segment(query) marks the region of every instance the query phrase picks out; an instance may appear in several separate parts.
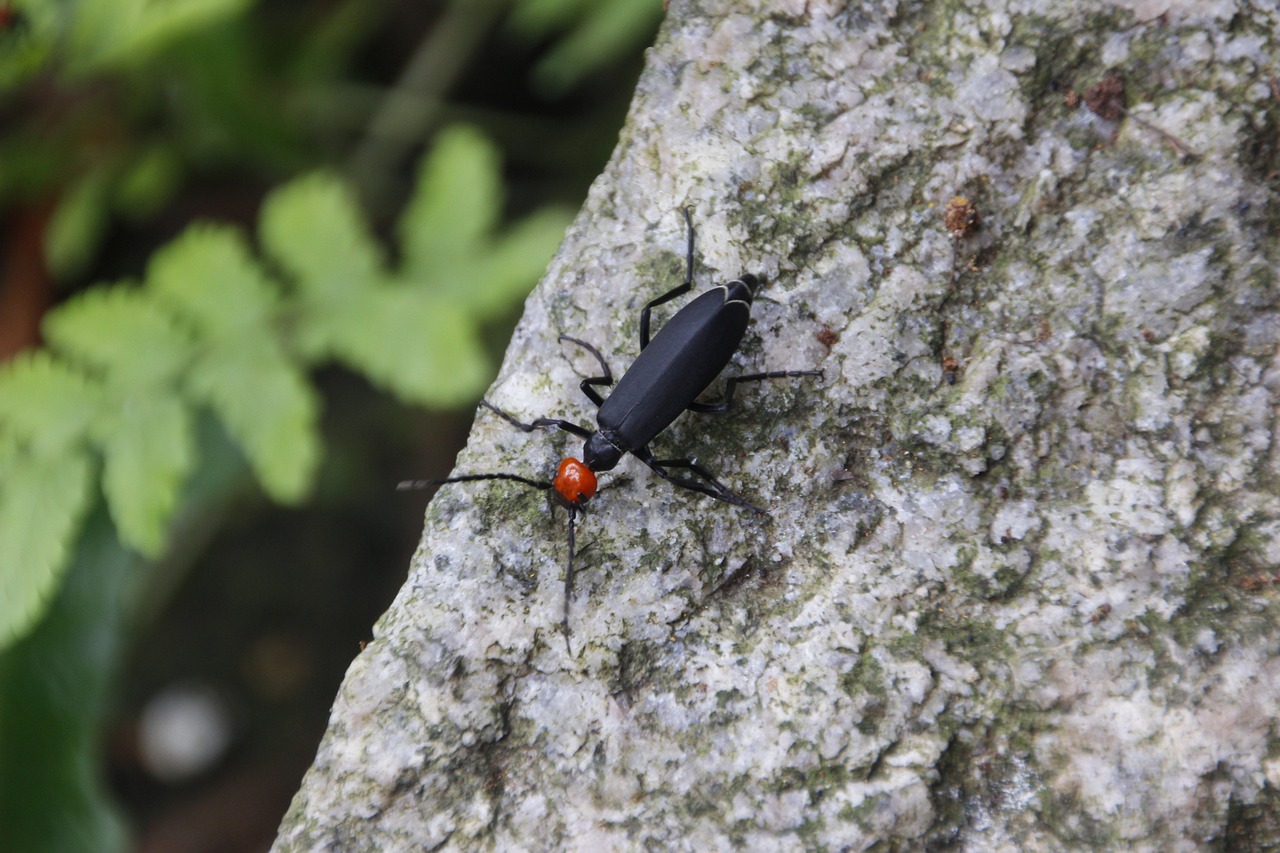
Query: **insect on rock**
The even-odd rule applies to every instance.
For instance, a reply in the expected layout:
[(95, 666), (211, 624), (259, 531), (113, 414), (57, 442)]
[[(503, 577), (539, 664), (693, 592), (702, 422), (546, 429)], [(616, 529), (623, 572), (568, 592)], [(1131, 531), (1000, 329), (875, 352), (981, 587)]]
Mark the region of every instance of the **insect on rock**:
[[(570, 647), (569, 613), (574, 573), (576, 514), (597, 491), (597, 475), (615, 468), (625, 454), (632, 454), (668, 483), (759, 514), (766, 512), (730, 490), (694, 458), (657, 458), (648, 445), (683, 412), (720, 413), (730, 410), (739, 384), (789, 377), (822, 376), (822, 370), (771, 371), (728, 377), (723, 398), (716, 402), (699, 402), (698, 398), (722, 372), (741, 343), (761, 281), (749, 273), (709, 289), (679, 309), (650, 339), (651, 310), (687, 293), (693, 286), (694, 229), (689, 208), (683, 210), (687, 230), (686, 273), (684, 282), (645, 304), (640, 313), (640, 354), (616, 384), (602, 353), (586, 341), (563, 334), (559, 339), (583, 348), (596, 359), (601, 373), (581, 380), (579, 389), (598, 408), (594, 430), (561, 418), (539, 417), (527, 423), (483, 399), (482, 405), (525, 433), (540, 429), (561, 429), (585, 440), (581, 459), (569, 457), (561, 461), (554, 479), (546, 481), (511, 473), (464, 474), (442, 479), (401, 482), (399, 489), (414, 489), (450, 483), (504, 480), (547, 492), (568, 511), (568, 557), (561, 628)], [(613, 388), (607, 397), (602, 395), (600, 388)]]

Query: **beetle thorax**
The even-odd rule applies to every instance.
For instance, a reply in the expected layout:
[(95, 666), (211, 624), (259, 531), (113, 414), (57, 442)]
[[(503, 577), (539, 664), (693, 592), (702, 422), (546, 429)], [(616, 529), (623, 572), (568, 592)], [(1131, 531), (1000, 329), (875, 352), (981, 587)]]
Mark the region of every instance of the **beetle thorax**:
[(596, 431), (591, 434), (585, 443), (583, 453), (583, 461), (594, 472), (608, 471), (617, 466), (623, 454), (622, 450), (601, 431)]

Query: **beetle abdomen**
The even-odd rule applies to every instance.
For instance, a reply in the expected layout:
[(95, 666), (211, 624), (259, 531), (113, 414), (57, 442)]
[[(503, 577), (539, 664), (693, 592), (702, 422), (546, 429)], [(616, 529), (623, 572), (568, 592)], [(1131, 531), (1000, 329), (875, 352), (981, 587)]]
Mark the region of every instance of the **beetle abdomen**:
[(705, 292), (677, 312), (652, 339), (619, 381), (598, 412), (597, 421), (601, 429), (610, 431), (624, 445), (621, 450), (627, 451), (644, 446), (679, 416), (719, 375), (736, 350), (744, 334), (750, 315), (751, 289), (742, 281), (734, 281)]

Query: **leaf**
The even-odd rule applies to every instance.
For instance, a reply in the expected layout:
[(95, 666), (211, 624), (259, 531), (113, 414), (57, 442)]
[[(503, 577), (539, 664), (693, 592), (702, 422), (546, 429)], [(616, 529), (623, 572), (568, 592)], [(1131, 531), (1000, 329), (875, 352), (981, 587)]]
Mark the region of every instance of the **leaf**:
[(542, 274), (561, 241), (572, 217), (568, 210), (561, 208), (546, 208), (528, 216), (514, 226), (494, 245), (477, 259), (468, 287), (462, 293), (455, 293), (453, 287), (445, 286), (445, 292), (455, 296), (481, 317), (490, 318), (508, 310), (511, 305), (524, 299)]
[(403, 401), (444, 407), (464, 404), (479, 394), (492, 374), (473, 319), (457, 304), (408, 287), (387, 287), (355, 304), (351, 313), (338, 318), (333, 333), (337, 354), (353, 368), (365, 373), (372, 381), (400, 397)]
[(296, 180), (271, 194), (264, 204), (260, 219), (260, 234), (265, 251), (293, 276), (299, 289), (323, 300), (340, 300), (383, 275), (385, 264), (381, 250), (369, 231), (362, 214), (344, 184), (334, 176), (321, 173)]
[(188, 388), (194, 397), (209, 404), (246, 455), (265, 492), (278, 501), (290, 503), (302, 500), (311, 483), (320, 454), (318, 423), (319, 402), (303, 374), (286, 360), (276, 340), (262, 335), (226, 339), (195, 364), (188, 378)]
[(263, 488), (276, 500), (293, 503), (301, 499), (309, 487), (319, 458), (318, 402), (303, 373), (285, 358), (274, 323), (279, 299), (274, 286), (250, 254), (242, 236), (232, 228), (206, 226), (192, 228), (153, 257), (148, 273), (148, 287), (199, 328), (205, 350), (192, 365), (184, 386), (193, 399), (209, 405), (244, 451)]
[[(99, 748), (104, 714), (118, 695), (121, 669), (127, 652), (136, 642), (139, 559), (120, 545), (113, 527), (95, 504), (79, 527), (74, 550), (50, 606), (18, 644), (0, 651), (0, 847), (7, 851), (88, 851), (108, 853), (130, 849), (128, 835), (100, 776)], [(8, 599), (0, 592), (0, 607)]]
[(85, 435), (101, 408), (101, 390), (82, 375), (41, 349), (18, 354), (8, 365), (0, 369), (0, 423), (36, 453), (54, 455), (66, 449)]
[(0, 649), (6, 647), (29, 631), (46, 612), (58, 588), (69, 559), (75, 536), (91, 497), (91, 466), (87, 453), (82, 451), (38, 456), (23, 454), (0, 460), (0, 626)]
[(213, 338), (236, 333), (248, 327), (259, 327), (265, 335), (277, 309), (278, 297), (276, 288), (250, 253), (242, 233), (228, 226), (198, 225), (189, 228), (179, 237), (154, 254), (148, 268), (147, 287), (176, 312), (188, 319), (207, 336)]
[(502, 187), (499, 173), (500, 155), (495, 146), (477, 130), (463, 126), (456, 126), (441, 132), (433, 149), (421, 164), (414, 193), (399, 222), (399, 238), (404, 257), (402, 272), (406, 275), (426, 280), (446, 280), (457, 273), (458, 268), (477, 254), (477, 250), (497, 223), (502, 205)]
[(54, 47), (52, 34), (57, 30), (58, 9), (51, 8), (53, 4), (34, 3), (27, 7), (17, 9), (11, 1), (10, 6), (20, 17), (11, 19), (8, 26), (0, 30), (0, 97), (41, 71)]
[(662, 16), (664, 5), (656, 0), (597, 0), (591, 3), (580, 0), (527, 0), (514, 7), (510, 27), (527, 40), (543, 39), (552, 30), (568, 30), (567, 34), (547, 52), (535, 67), (533, 75), (535, 85), (548, 94), (558, 95), (579, 84), (591, 73), (616, 61), (617, 57), (633, 55), (635, 47), (649, 43)]
[(183, 485), (194, 464), (194, 448), (190, 413), (179, 399), (151, 394), (128, 399), (103, 431), (102, 449), (104, 456), (103, 488), (111, 514), (122, 540), (148, 557), (159, 557), (165, 544), (168, 525)]
[(508, 19), (508, 26), (514, 31), (529, 39), (541, 39), (554, 30), (569, 28), (577, 17), (581, 17), (592, 0), (525, 0), (513, 6)]
[(191, 354), (192, 338), (150, 293), (139, 288), (120, 284), (92, 289), (69, 301), (48, 314), (42, 324), (42, 331), (51, 345), (72, 358), (107, 374), (113, 385), (145, 385), (159, 382), (172, 376), (184, 367)]
[(98, 169), (82, 177), (62, 193), (45, 232), (44, 245), (45, 257), (51, 271), (56, 278), (65, 280), (84, 271), (101, 241), (108, 219), (108, 181), (105, 169)]
[(472, 316), (488, 319), (508, 309), (512, 303), (524, 298), (543, 271), (571, 218), (568, 212), (551, 207), (529, 216), (497, 240), (490, 233), (497, 223), (502, 200), (499, 153), (491, 143), (474, 129), (458, 126), (443, 133), (433, 152), (422, 162), (415, 192), (398, 225), (404, 258), (399, 277), (454, 300)]
[(81, 0), (75, 7), (75, 14), (71, 16), (72, 31), (65, 53), (70, 58), (68, 72), (81, 74), (111, 67), (127, 67), (140, 65), (176, 40), (204, 30), (241, 12), (250, 0), (93, 0)]
[(116, 189), (115, 206), (124, 215), (134, 220), (140, 220), (153, 214), (170, 199), (180, 184), (183, 174), (182, 159), (176, 147), (156, 142), (148, 146), (138, 153), (120, 177)]

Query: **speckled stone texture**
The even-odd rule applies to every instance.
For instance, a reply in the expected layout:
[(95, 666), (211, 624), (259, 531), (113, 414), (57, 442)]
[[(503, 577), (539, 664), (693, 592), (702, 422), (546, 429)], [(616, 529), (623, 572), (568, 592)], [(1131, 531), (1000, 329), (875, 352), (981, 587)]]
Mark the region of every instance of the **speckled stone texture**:
[[(730, 415), (683, 415), (654, 446), (659, 456), (693, 453), (734, 489), (771, 510), (766, 518), (670, 487), (633, 459), (609, 475), (580, 521), (573, 657), (558, 630), (567, 544), (565, 514), (512, 482), (448, 485), (433, 500), (406, 586), (347, 675), (317, 759), (281, 828), (276, 850), (871, 850), (1260, 849), (1280, 843), (1280, 452), (1276, 444), (1280, 325), (1276, 235), (1280, 170), (1280, 14), (1275, 3), (1173, 0), (1112, 3), (673, 0), (616, 152), (527, 308), (489, 399), (515, 414), (594, 421), (577, 383), (593, 365), (558, 334), (590, 339), (621, 373), (637, 352), (638, 308), (682, 279), (683, 205), (698, 224), (698, 288), (750, 271), (769, 279), (732, 372), (820, 367), (826, 378), (744, 386)], [(521, 433), (483, 409), (458, 472), (509, 471), (543, 478), (580, 443), (561, 433)], [(1125, 82), (1123, 107), (1112, 121), (1089, 109), (1086, 90), (1114, 72)], [(979, 228), (957, 238), (942, 225), (945, 205), (960, 194), (977, 206)]]

